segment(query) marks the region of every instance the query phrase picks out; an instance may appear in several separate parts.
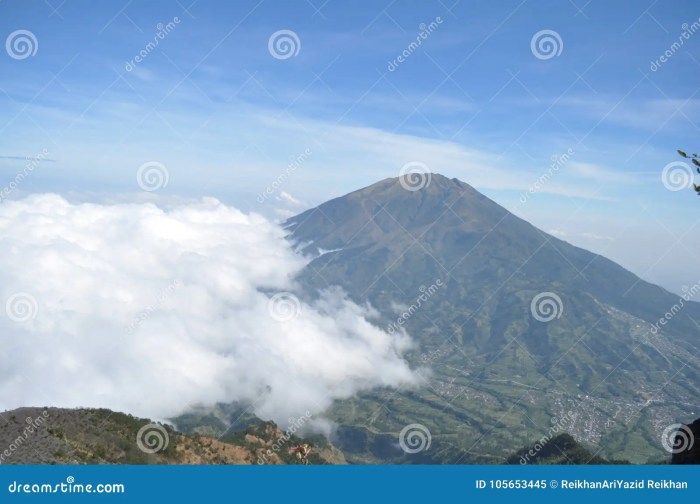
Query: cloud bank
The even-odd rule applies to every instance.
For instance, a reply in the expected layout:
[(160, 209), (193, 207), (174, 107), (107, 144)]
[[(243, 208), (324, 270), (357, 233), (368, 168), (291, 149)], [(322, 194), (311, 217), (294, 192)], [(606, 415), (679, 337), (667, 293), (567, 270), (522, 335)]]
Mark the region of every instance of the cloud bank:
[(221, 401), (252, 401), (257, 415), (281, 421), (308, 410), (319, 414), (334, 401), (374, 387), (411, 385), (419, 381), (401, 356), (412, 344), (405, 335), (389, 335), (371, 323), (372, 310), (349, 301), (339, 289), (326, 290), (313, 304), (295, 298), (293, 278), (306, 262), (291, 250), (280, 227), (259, 216), (245, 214), (212, 198), (163, 209), (152, 203), (74, 204), (54, 194), (42, 194), (0, 204), (0, 293), (3, 309), (0, 313), (0, 409), (24, 406), (105, 407), (158, 419), (176, 415), (195, 405), (209, 405)]

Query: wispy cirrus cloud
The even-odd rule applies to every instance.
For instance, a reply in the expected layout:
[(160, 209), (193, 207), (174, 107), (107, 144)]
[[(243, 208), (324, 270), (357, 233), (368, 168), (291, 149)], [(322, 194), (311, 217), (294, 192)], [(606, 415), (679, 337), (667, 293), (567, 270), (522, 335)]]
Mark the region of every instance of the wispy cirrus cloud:
[(551, 103), (556, 103), (556, 109), (562, 109), (575, 114), (592, 119), (623, 126), (634, 130), (643, 129), (654, 131), (661, 126), (667, 124), (671, 127), (687, 126), (689, 119), (696, 117), (700, 111), (700, 99), (663, 96), (662, 92), (655, 92), (658, 97), (650, 98), (610, 96), (604, 99), (599, 96), (571, 96), (552, 100)]
[[(26, 156), (22, 156), (0, 155), (0, 159), (15, 161), (30, 161), (38, 159), (36, 155)], [(55, 162), (57, 160), (46, 157), (41, 157), (42, 162)]]

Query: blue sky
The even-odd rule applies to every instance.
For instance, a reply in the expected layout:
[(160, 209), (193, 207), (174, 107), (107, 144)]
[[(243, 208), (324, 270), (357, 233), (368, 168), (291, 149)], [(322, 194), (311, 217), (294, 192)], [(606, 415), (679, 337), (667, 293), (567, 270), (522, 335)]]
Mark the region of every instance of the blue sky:
[[(521, 217), (566, 240), (612, 258), (643, 277), (675, 291), (697, 282), (697, 198), (691, 190), (671, 191), (662, 182), (663, 167), (680, 160), (674, 149), (700, 150), (700, 23), (700, 7), (693, 1), (500, 1), (270, 1), (26, 1), (2, 0), (0, 8), (0, 154), (0, 184), (5, 187), (27, 168), (25, 158), (47, 153), (9, 197), (48, 190), (86, 199), (216, 197), (241, 209), (280, 218), (387, 177), (395, 177), (406, 163), (420, 162), (431, 171), (466, 181)], [(153, 161), (167, 170), (167, 185), (154, 192), (143, 192), (135, 179), (139, 167)], [(292, 52), (286, 59), (268, 48), (272, 34), (281, 30), (293, 31)], [(310, 153), (261, 204), (257, 197), (288, 171), (288, 162), (306, 152)], [(548, 29), (555, 52), (533, 45), (533, 36)], [(29, 55), (9, 42), (29, 31)], [(552, 171), (552, 158), (568, 157)]]

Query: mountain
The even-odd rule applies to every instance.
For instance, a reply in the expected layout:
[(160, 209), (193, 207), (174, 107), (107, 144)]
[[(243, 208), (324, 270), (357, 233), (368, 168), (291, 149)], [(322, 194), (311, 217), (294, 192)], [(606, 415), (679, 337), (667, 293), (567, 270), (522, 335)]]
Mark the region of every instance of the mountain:
[[(0, 454), (0, 464), (292, 464), (297, 462), (287, 448), (307, 441), (296, 437), (286, 438), (284, 434), (274, 423), (258, 420), (243, 430), (224, 437), (212, 437), (195, 434), (188, 435), (177, 431), (171, 426), (104, 409), (22, 408), (1, 413), (3, 421), (0, 425), (0, 446), (7, 447)], [(329, 446), (321, 446), (309, 456), (309, 461), (316, 464), (345, 463), (342, 453)]]
[(528, 464), (586, 465), (593, 464), (622, 464), (629, 463), (625, 461), (607, 460), (593, 454), (586, 448), (579, 443), (569, 434), (560, 434), (542, 444), (536, 443), (528, 447), (524, 447), (507, 459), (506, 463), (523, 465)]
[[(338, 402), (329, 414), (339, 425), (334, 443), (355, 462), (504, 462), (516, 447), (540, 437), (554, 423), (568, 419), (564, 430), (580, 441), (599, 448), (601, 456), (644, 462), (665, 457), (660, 436), (666, 426), (691, 418), (700, 404), (700, 304), (686, 300), (642, 280), (616, 263), (547, 234), (504, 209), (464, 182), (434, 174), (419, 190), (406, 190), (407, 180), (387, 179), (330, 201), (287, 220), (284, 225), (298, 250), (312, 259), (298, 280), (307, 297), (329, 286), (340, 286), (358, 303), (370, 303), (382, 316), (376, 322), (391, 331), (406, 330), (419, 346), (407, 359), (426, 379), (423, 387), (405, 391), (379, 390), (351, 400)], [(417, 423), (428, 429), (433, 443), (428, 451), (408, 456), (398, 449), (397, 437), (404, 426)]]

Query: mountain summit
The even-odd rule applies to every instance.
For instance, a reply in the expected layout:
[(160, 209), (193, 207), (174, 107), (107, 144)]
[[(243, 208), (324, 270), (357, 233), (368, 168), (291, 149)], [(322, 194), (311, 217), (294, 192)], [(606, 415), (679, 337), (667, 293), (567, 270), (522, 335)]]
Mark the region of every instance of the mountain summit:
[[(313, 243), (318, 248), (332, 249), (348, 245), (355, 247), (371, 244), (380, 246), (394, 239), (410, 246), (439, 223), (437, 229), (458, 229), (463, 232), (476, 233), (491, 230), (508, 214), (506, 210), (484, 196), (467, 184), (456, 179), (449, 179), (441, 175), (433, 174), (428, 184), (419, 190), (407, 190), (398, 178), (386, 179), (342, 197), (334, 199), (288, 220), (287, 224), (297, 240), (314, 240), (323, 235), (321, 243)], [(436, 236), (428, 234), (421, 243), (428, 243)]]
[[(348, 404), (339, 404), (336, 419), (346, 425), (339, 434), (353, 440), (340, 447), (351, 454), (355, 443), (376, 431), (398, 433), (406, 424), (421, 423), (429, 428), (443, 461), (470, 461), (474, 452), (502, 458), (509, 447), (542, 434), (557, 419), (572, 417), (566, 430), (581, 441), (601, 447), (603, 455), (642, 461), (663, 456), (659, 435), (665, 426), (691, 417), (699, 399), (700, 360), (695, 356), (699, 345), (700, 304), (686, 301), (678, 313), (679, 297), (645, 281), (610, 260), (567, 243), (532, 226), (461, 181), (432, 173), (429, 181), (392, 178), (332, 200), (292, 218), (284, 223), (299, 251), (313, 258), (299, 280), (311, 291), (334, 285), (342, 286), (356, 302), (373, 304), (389, 330), (405, 329), (421, 347), (411, 358), (414, 365), (429, 365), (433, 376), (424, 389), (393, 394), (378, 392), (352, 404), (353, 418), (348, 418)], [(370, 455), (367, 448), (357, 448), (357, 457), (391, 458), (392, 452)], [(626, 439), (644, 439), (644, 443), (628, 443)]]

